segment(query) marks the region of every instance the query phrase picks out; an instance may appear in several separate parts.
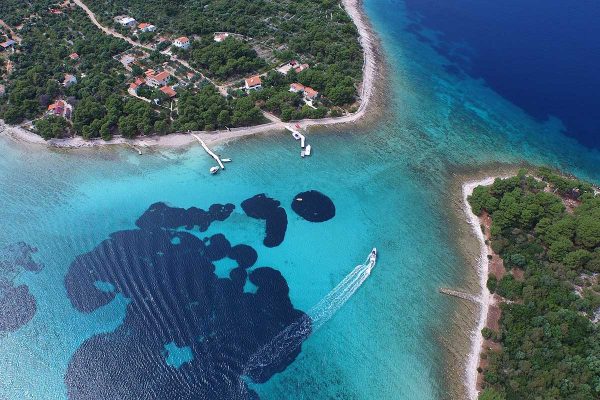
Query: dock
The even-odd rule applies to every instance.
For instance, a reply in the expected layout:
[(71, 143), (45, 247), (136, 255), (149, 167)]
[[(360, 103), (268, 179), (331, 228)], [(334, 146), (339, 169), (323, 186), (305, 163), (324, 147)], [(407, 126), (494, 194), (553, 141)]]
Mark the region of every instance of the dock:
[(474, 303), (478, 303), (478, 300), (476, 296), (465, 292), (460, 291), (447, 288), (440, 288), (438, 292), (451, 296), (463, 299)]
[(216, 160), (219, 165), (220, 169), (225, 169), (225, 167), (219, 156), (210, 150), (203, 140), (197, 135), (192, 133), (191, 135), (195, 137), (200, 143), (204, 149), (212, 158)]
[(300, 145), (301, 149), (303, 149), (301, 152), (301, 156), (304, 157), (306, 155), (310, 155), (310, 150), (307, 152), (305, 152), (306, 142), (306, 137), (299, 131), (295, 129), (288, 125), (285, 125), (285, 128), (292, 133), (293, 138), (296, 140), (300, 140)]

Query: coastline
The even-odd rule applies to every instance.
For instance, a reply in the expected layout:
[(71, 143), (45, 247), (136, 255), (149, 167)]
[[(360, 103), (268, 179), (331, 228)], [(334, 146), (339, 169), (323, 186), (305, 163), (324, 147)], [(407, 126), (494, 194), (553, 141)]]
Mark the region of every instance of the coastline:
[(490, 262), (487, 254), (491, 254), (483, 232), (481, 228), (482, 220), (472, 212), (468, 202), (468, 198), (477, 186), (488, 186), (492, 184), (496, 178), (505, 178), (512, 175), (503, 174), (496, 176), (488, 176), (480, 179), (464, 181), (462, 185), (462, 206), (472, 233), (476, 236), (479, 245), (480, 253), (476, 265), (480, 292), (476, 299), (479, 304), (479, 315), (476, 326), (470, 333), (470, 350), (467, 356), (465, 376), (466, 390), (468, 398), (472, 400), (476, 400), (480, 391), (479, 382), (479, 373), (477, 369), (481, 364), (481, 355), (485, 346), (485, 341), (481, 331), (487, 324), (489, 311), (495, 304), (495, 299), (489, 291), (487, 287), (487, 281), (490, 269)]
[[(357, 111), (349, 115), (319, 119), (308, 119), (289, 122), (298, 125), (304, 129), (315, 126), (323, 127), (343, 124), (354, 123), (364, 118), (373, 106), (373, 97), (375, 90), (375, 77), (381, 72), (381, 65), (377, 65), (380, 57), (376, 50), (376, 44), (375, 35), (369, 23), (365, 12), (362, 6), (362, 0), (342, 0), (343, 6), (355, 25), (359, 34), (358, 40), (363, 50), (363, 79), (359, 86), (360, 105)], [(20, 126), (10, 126), (0, 119), (0, 134), (17, 141), (48, 147), (64, 149), (73, 149), (112, 145), (125, 145), (143, 148), (153, 147), (170, 148), (184, 147), (197, 142), (195, 138), (188, 133), (175, 133), (164, 135), (141, 136), (131, 139), (117, 136), (107, 142), (97, 137), (97, 139), (86, 140), (79, 136), (70, 138), (45, 140), (36, 134)], [(248, 136), (285, 131), (285, 123), (271, 122), (264, 124), (248, 127), (233, 128), (229, 131), (196, 131), (190, 132), (200, 136), (207, 144), (215, 144), (222, 143)]]

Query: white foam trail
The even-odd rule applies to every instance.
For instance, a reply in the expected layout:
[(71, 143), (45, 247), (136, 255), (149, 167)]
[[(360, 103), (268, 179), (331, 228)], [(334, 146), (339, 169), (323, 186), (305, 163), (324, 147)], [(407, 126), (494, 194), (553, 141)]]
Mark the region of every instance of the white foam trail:
[(303, 316), (288, 326), (249, 358), (241, 376), (245, 376), (254, 369), (264, 367), (278, 362), (291, 354), (311, 333), (316, 331), (336, 313), (350, 298), (368, 277), (375, 264), (375, 260), (367, 259), (365, 263), (358, 265), (332, 290)]

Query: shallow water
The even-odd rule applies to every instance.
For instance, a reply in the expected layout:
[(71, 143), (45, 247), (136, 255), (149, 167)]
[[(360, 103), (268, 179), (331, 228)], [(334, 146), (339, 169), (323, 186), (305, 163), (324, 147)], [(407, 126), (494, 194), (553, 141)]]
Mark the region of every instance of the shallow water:
[[(284, 371), (251, 388), (263, 399), (433, 399), (453, 397), (444, 375), (449, 367), (455, 377), (462, 366), (445, 364), (452, 349), (446, 342), (455, 324), (458, 303), (437, 293), (440, 286), (468, 286), (472, 271), (457, 242), (458, 231), (468, 228), (456, 226), (451, 186), (455, 175), (498, 163), (550, 164), (599, 183), (599, 152), (586, 149), (561, 133), (559, 121), (541, 124), (498, 95), (481, 80), (459, 79), (444, 69), (448, 61), (405, 29), (411, 22), (400, 1), (367, 1), (365, 7), (382, 42), (389, 69), (389, 100), (383, 121), (360, 133), (346, 129), (333, 133), (314, 132), (307, 137), (315, 152), (309, 159), (300, 159), (297, 143), (288, 135), (248, 138), (218, 148), (220, 153), (235, 160), (218, 176), (209, 176), (210, 158), (197, 146), (185, 151), (161, 151), (139, 156), (128, 149), (84, 150), (73, 152), (39, 151), (1, 139), (0, 178), (2, 184), (0, 246), (22, 241), (39, 248), (34, 258), (45, 265), (39, 272), (23, 271), (11, 280), (13, 286), (27, 285), (38, 306), (32, 319), (15, 332), (4, 332), (0, 338), (0, 399), (66, 399), (65, 373), (70, 386), (87, 381), (89, 371), (72, 362), (74, 355), (103, 354), (109, 364), (127, 357), (117, 350), (131, 349), (131, 335), (140, 338), (139, 363), (127, 376), (164, 376), (181, 380), (181, 387), (195, 389), (185, 380), (196, 375), (185, 368), (205, 362), (216, 342), (235, 357), (215, 361), (217, 366), (232, 366), (239, 353), (228, 333), (246, 337), (234, 329), (244, 323), (245, 315), (215, 319), (223, 324), (209, 325), (209, 339), (200, 333), (202, 319), (181, 319), (194, 304), (184, 302), (194, 291), (167, 292), (164, 288), (178, 287), (184, 258), (164, 280), (154, 279), (154, 268), (143, 263), (161, 251), (142, 241), (100, 259), (95, 268), (130, 297), (118, 293), (108, 304), (82, 312), (67, 291), (64, 281), (76, 257), (94, 250), (114, 232), (137, 229), (136, 222), (153, 203), (163, 202), (172, 207), (208, 209), (211, 205), (232, 203), (236, 207), (226, 220), (212, 222), (207, 230), (178, 228), (169, 231), (174, 235), (192, 234), (200, 239), (222, 233), (232, 245), (245, 243), (255, 249), (259, 258), (248, 272), (267, 265), (279, 271), (289, 287), (289, 299), (294, 309), (309, 311), (377, 246), (381, 255), (372, 274), (333, 318), (303, 343), (301, 352)], [(288, 220), (284, 242), (272, 248), (265, 245), (265, 221), (247, 216), (240, 204), (260, 193), (280, 201)], [(297, 193), (315, 189), (327, 195), (335, 205), (335, 217), (322, 223), (307, 222), (290, 207)], [(214, 275), (226, 281), (237, 264), (226, 257), (215, 261)], [(210, 310), (228, 310), (229, 297), (208, 297)], [(165, 346), (174, 351), (192, 345), (192, 353), (175, 354), (179, 368), (173, 371)], [(116, 382), (106, 381), (97, 398), (116, 398)], [(87, 352), (85, 345), (93, 336), (111, 339), (95, 348), (101, 353)], [(260, 289), (247, 279), (242, 290), (251, 299)], [(244, 327), (250, 338), (259, 338), (260, 326)], [(273, 312), (269, 325), (289, 316), (290, 308), (283, 314)], [(161, 398), (157, 386), (146, 388), (148, 398)], [(260, 304), (285, 304), (285, 295)], [(130, 274), (120, 275), (119, 262), (125, 263)], [(217, 382), (218, 368), (205, 372)], [(269, 308), (245, 306), (248, 313)], [(181, 398), (203, 398), (196, 393)], [(98, 292), (86, 292), (93, 300)]]

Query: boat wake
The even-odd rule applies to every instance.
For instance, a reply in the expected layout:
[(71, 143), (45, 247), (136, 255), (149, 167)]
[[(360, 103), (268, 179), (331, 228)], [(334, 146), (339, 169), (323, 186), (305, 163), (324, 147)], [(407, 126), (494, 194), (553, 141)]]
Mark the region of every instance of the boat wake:
[(320, 301), (298, 320), (288, 326), (249, 358), (243, 370), (242, 379), (251, 375), (253, 371), (258, 370), (281, 361), (293, 353), (311, 333), (316, 331), (324, 325), (351, 297), (369, 276), (376, 262), (376, 249), (373, 249), (366, 261), (362, 264), (358, 265), (332, 290)]

